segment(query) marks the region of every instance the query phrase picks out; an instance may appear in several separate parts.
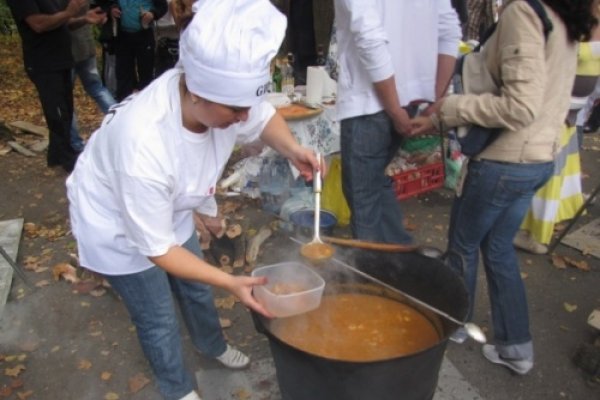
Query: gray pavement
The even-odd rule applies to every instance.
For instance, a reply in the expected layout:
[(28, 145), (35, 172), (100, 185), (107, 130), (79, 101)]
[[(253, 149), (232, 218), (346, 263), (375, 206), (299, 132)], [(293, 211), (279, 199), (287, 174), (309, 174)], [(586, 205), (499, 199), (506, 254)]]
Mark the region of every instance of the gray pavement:
[[(52, 268), (55, 264), (68, 261), (76, 246), (66, 223), (68, 214), (64, 186), (66, 175), (59, 170), (47, 170), (43, 157), (25, 158), (15, 153), (0, 157), (0, 169), (4, 174), (0, 196), (0, 221), (20, 218), (41, 228), (39, 236), (23, 234), (16, 259), (21, 263), (31, 258), (38, 259), (39, 268), (26, 272), (30, 281), (40, 286), (33, 292), (18, 278), (13, 278), (4, 313), (0, 319), (0, 400), (20, 400), (16, 393), (27, 394), (26, 400), (157, 400), (161, 398), (153, 381), (152, 373), (138, 345), (135, 331), (121, 302), (111, 291), (100, 297), (76, 291), (71, 283), (53, 278)], [(491, 364), (482, 357), (479, 345), (471, 341), (459, 345), (449, 342), (440, 376), (436, 400), (456, 399), (515, 400), (600, 400), (600, 385), (591, 381), (571, 361), (579, 344), (592, 342), (599, 334), (585, 322), (589, 313), (600, 304), (600, 259), (560, 244), (556, 251), (559, 256), (587, 262), (590, 272), (571, 267), (558, 269), (550, 256), (518, 252), (530, 307), (531, 328), (536, 354), (536, 364), (527, 376), (514, 376), (506, 368)], [(264, 394), (263, 400), (277, 400), (277, 386), (266, 337), (257, 333), (246, 309), (237, 303), (232, 309), (219, 309), (221, 316), (230, 320), (233, 326), (225, 330), (228, 340), (250, 355), (254, 362), (252, 369), (240, 373), (228, 371), (194, 353), (188, 337), (184, 343), (189, 371), (200, 372), (198, 379), (205, 400), (229, 399), (234, 400), (250, 400), (252, 393)], [(444, 249), (452, 195), (448, 190), (439, 190), (401, 202), (418, 242)], [(584, 190), (588, 192), (600, 182), (600, 145), (586, 136), (588, 145), (583, 153)], [(290, 242), (282, 232), (276, 232), (263, 246), (259, 259), (259, 266), (287, 259), (298, 250), (281, 244)], [(493, 337), (485, 277), (480, 269), (475, 307), (474, 322), (486, 330), (489, 338)], [(273, 219), (260, 211), (256, 203), (248, 202), (241, 211), (254, 229)], [(5, 374), (19, 366), (18, 382), (22, 385), (5, 397), (2, 390), (15, 384), (15, 378)], [(131, 390), (130, 381), (140, 373), (150, 381), (142, 389)], [(595, 204), (580, 222), (581, 226), (600, 216), (600, 205)], [(216, 290), (216, 298), (225, 297), (226, 293)]]

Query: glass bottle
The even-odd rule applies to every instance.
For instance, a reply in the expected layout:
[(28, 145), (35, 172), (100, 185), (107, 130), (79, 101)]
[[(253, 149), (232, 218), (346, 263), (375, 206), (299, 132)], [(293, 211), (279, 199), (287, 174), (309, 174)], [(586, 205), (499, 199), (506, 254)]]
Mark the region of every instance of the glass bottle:
[(288, 53), (287, 57), (284, 62), (282, 69), (282, 92), (286, 94), (287, 96), (292, 97), (294, 93), (294, 89), (295, 85), (294, 80), (294, 73), (293, 66), (294, 58), (292, 53)]
[(327, 61), (326, 58), (325, 54), (324, 47), (321, 43), (317, 47), (317, 54), (316, 58), (315, 63), (318, 66), (325, 66)]
[(275, 59), (272, 76), (272, 90), (275, 92), (281, 92), (282, 90), (282, 73), (279, 59)]

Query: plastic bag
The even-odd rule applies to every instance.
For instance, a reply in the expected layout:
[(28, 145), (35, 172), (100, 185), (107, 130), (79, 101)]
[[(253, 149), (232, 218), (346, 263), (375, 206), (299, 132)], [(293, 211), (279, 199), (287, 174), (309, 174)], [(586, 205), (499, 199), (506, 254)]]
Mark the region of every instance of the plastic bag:
[(322, 191), (322, 208), (331, 212), (334, 213), (338, 221), (338, 225), (345, 226), (349, 224), (351, 212), (344, 196), (342, 189), (342, 174), (341, 159), (339, 155), (332, 156), (327, 175), (324, 180)]

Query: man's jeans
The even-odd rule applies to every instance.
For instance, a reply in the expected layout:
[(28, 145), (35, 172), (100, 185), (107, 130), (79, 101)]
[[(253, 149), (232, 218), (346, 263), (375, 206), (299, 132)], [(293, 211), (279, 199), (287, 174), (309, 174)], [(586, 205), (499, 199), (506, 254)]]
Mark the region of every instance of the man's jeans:
[[(513, 240), (530, 205), (533, 195), (549, 178), (553, 171), (553, 163), (523, 164), (495, 162), (484, 160), (470, 162), (467, 175), (461, 195), (455, 199), (452, 209), (449, 233), (449, 249), (461, 255), (464, 262), (464, 278), (469, 292), (470, 304), (468, 319), (472, 316), (476, 286), (479, 252), (481, 248), (487, 280), (492, 313), (495, 340), (498, 350), (504, 357), (520, 359), (533, 359), (526, 294), (513, 244)], [(454, 257), (449, 261), (453, 268), (462, 273), (462, 268)]]
[(53, 71), (34, 71), (26, 69), (28, 76), (35, 86), (37, 90), (46, 122), (49, 130), (49, 144), (47, 154), (47, 162), (48, 166), (52, 166), (61, 165), (65, 170), (70, 172), (74, 167), (77, 157), (77, 153), (71, 144), (69, 130), (72, 123), (73, 111), (73, 88), (70, 76), (70, 68)]
[(392, 122), (385, 112), (341, 120), (342, 181), (344, 194), (351, 210), (351, 227), (355, 238), (373, 241), (391, 243), (412, 243), (412, 237), (404, 230), (402, 210), (393, 190), (391, 178), (385, 175), (384, 170), (395, 154), (400, 144), (401, 137), (394, 131)]
[[(118, 276), (106, 276), (107, 280), (122, 298), (136, 327), (139, 341), (146, 356), (157, 378), (159, 388), (166, 400), (177, 400), (189, 393), (195, 388), (194, 380), (185, 369), (182, 351), (182, 341), (172, 292), (178, 300), (182, 315), (191, 337), (192, 342), (196, 349), (210, 357), (220, 356), (227, 348), (221, 329), (210, 286), (177, 278), (168, 274), (161, 268), (155, 266), (140, 273)], [(196, 233), (182, 246), (201, 257), (198, 238)]]
[[(75, 64), (73, 71), (72, 78), (74, 84), (76, 77), (79, 77), (83, 87), (87, 94), (94, 100), (101, 110), (103, 114), (107, 113), (109, 108), (117, 102), (108, 89), (103, 84), (97, 66), (96, 57), (94, 56)], [(77, 121), (76, 113), (74, 113), (71, 128), (71, 143), (75, 150), (79, 151), (83, 151), (83, 141), (79, 135)]]

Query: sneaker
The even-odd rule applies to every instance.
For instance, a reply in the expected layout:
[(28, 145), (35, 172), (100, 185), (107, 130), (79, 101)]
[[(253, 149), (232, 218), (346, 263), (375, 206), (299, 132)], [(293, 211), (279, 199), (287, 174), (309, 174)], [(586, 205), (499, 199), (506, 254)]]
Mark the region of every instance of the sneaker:
[(178, 400), (202, 400), (199, 396), (196, 391), (192, 391), (183, 397)]
[(510, 359), (502, 358), (496, 349), (494, 345), (486, 344), (482, 346), (482, 353), (485, 358), (491, 362), (497, 364), (503, 365), (507, 367), (516, 373), (520, 375), (525, 375), (532, 369), (533, 365), (533, 361), (524, 359)]
[(532, 237), (528, 231), (524, 230), (519, 230), (513, 241), (514, 246), (520, 249), (525, 250), (531, 253), (536, 254), (546, 254), (548, 251), (548, 247), (545, 245), (538, 242)]
[(241, 369), (246, 367), (250, 364), (250, 359), (244, 354), (240, 351), (233, 347), (227, 344), (227, 348), (225, 352), (221, 355), (215, 358), (225, 366), (232, 369)]
[(468, 335), (464, 327), (460, 327), (448, 338), (452, 341), (458, 344), (461, 344), (465, 342), (468, 337)]

